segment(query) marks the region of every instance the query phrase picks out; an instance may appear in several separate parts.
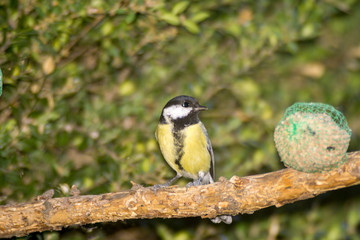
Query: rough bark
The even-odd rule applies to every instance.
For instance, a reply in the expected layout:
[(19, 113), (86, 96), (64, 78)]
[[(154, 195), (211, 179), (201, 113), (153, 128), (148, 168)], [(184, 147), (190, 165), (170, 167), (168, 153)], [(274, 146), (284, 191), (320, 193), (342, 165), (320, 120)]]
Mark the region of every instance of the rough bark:
[(83, 195), (59, 198), (51, 198), (52, 194), (48, 192), (33, 202), (0, 206), (0, 237), (24, 236), (32, 232), (39, 232), (49, 230), (60, 230), (64, 227), (72, 225), (79, 225), (100, 222), (110, 222), (129, 219), (152, 218), (177, 218), (201, 216), (203, 218), (212, 218), (218, 215), (250, 214), (257, 210), (274, 205), (279, 207), (285, 204), (313, 197), (325, 192), (354, 185), (360, 184), (360, 152), (348, 153), (349, 161), (338, 168), (328, 172), (320, 173), (304, 173), (291, 169), (285, 169), (269, 173), (243, 177), (234, 176), (229, 180), (224, 179), (213, 184), (196, 187), (187, 188), (174, 186), (159, 190), (154, 194), (152, 187), (145, 188), (135, 184), (131, 190), (121, 192), (96, 195)]

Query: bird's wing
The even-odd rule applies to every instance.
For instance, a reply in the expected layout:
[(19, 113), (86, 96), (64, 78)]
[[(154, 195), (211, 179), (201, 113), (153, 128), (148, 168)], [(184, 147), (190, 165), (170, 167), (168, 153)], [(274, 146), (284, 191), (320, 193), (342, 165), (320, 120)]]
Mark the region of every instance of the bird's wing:
[(211, 157), (210, 169), (209, 171), (212, 178), (213, 181), (215, 178), (215, 172), (214, 159), (214, 155), (212, 147), (210, 140), (210, 139), (206, 130), (205, 126), (201, 123), (201, 127), (206, 137), (207, 145), (207, 149)]

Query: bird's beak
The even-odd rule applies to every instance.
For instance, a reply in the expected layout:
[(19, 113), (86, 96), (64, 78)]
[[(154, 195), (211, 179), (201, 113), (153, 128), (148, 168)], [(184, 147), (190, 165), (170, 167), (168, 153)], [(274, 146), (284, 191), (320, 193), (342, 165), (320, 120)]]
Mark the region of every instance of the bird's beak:
[(194, 109), (197, 111), (201, 111), (208, 110), (208, 108), (204, 106), (199, 105), (199, 106)]

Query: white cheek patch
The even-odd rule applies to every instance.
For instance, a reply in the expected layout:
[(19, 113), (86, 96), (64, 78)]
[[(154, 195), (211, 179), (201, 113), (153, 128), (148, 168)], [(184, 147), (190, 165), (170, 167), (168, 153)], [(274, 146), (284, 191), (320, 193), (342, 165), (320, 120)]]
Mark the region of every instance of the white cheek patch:
[(185, 117), (191, 112), (192, 108), (188, 107), (188, 108), (183, 107), (179, 105), (175, 105), (168, 107), (164, 109), (164, 115), (170, 117), (172, 119), (176, 119)]

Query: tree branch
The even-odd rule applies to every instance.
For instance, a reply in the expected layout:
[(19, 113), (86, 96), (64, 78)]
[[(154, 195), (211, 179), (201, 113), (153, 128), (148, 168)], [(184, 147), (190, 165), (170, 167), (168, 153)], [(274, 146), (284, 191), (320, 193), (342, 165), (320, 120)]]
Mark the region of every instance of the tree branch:
[(158, 191), (156, 196), (151, 186), (146, 188), (135, 184), (131, 190), (121, 192), (96, 195), (88, 195), (57, 198), (40, 198), (36, 201), (30, 203), (5, 205), (0, 207), (0, 237), (24, 236), (32, 232), (51, 230), (60, 230), (64, 227), (77, 224), (87, 224), (101, 222), (112, 222), (120, 220), (147, 218), (177, 218), (201, 216), (203, 218), (213, 218), (218, 215), (235, 215), (241, 213), (250, 214), (257, 210), (274, 205), (277, 207), (300, 200), (311, 198), (328, 191), (360, 184), (360, 151), (348, 153), (348, 162), (338, 168), (328, 172), (320, 173), (305, 173), (290, 169), (285, 169), (269, 173), (243, 177), (234, 176), (228, 181), (224, 179), (216, 183), (187, 189), (183, 187), (169, 187)]

